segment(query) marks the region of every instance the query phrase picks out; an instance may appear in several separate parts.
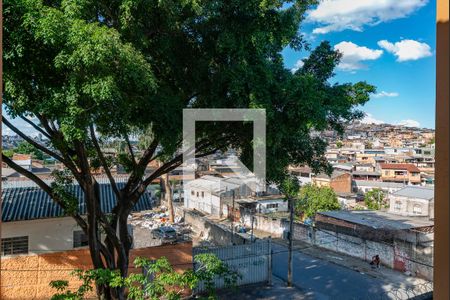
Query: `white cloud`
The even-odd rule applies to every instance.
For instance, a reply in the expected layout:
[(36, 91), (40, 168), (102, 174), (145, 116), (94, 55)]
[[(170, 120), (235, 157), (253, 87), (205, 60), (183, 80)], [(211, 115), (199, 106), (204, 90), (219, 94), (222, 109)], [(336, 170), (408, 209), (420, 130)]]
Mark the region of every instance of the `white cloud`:
[(408, 119), (400, 121), (396, 124), (399, 125), (400, 125), (408, 127), (420, 127), (420, 123), (418, 121), (410, 119)]
[[(360, 121), (361, 123), (370, 124), (388, 124), (384, 121), (379, 119), (376, 119), (373, 115), (369, 113), (365, 113), (365, 117)], [(412, 119), (407, 119), (396, 122), (390, 124), (397, 125), (399, 125), (409, 127), (419, 127), (420, 129), (420, 122), (417, 121)]]
[(365, 116), (361, 121), (361, 123), (370, 124), (381, 124), (385, 123), (384, 121), (374, 118), (372, 114), (368, 113), (367, 112)]
[(405, 39), (395, 43), (392, 43), (386, 40), (381, 40), (377, 42), (380, 47), (393, 54), (397, 57), (397, 61), (401, 62), (411, 60), (417, 60), (421, 58), (427, 57), (432, 55), (431, 49), (428, 44), (419, 42), (414, 40)]
[(398, 97), (399, 95), (399, 93), (395, 92), (391, 92), (381, 91), (381, 92), (374, 95), (372, 97), (376, 98), (389, 97)]
[(292, 73), (295, 73), (298, 69), (302, 68), (304, 64), (303, 59), (306, 59), (304, 58), (302, 59), (300, 59), (296, 62), (294, 66), (291, 70)]
[(351, 42), (344, 41), (335, 45), (334, 49), (340, 52), (342, 55), (341, 61), (337, 68), (347, 71), (353, 71), (359, 69), (365, 68), (366, 66), (360, 62), (367, 60), (376, 60), (382, 55), (383, 51), (381, 50), (370, 49), (366, 47), (357, 45)]
[(358, 1), (352, 0), (324, 0), (314, 9), (308, 12), (307, 21), (318, 23), (324, 25), (313, 30), (313, 34), (323, 34), (335, 31), (342, 31), (348, 29), (356, 31), (362, 31), (365, 26), (373, 26), (388, 21), (406, 17), (426, 4), (429, 0), (362, 0)]

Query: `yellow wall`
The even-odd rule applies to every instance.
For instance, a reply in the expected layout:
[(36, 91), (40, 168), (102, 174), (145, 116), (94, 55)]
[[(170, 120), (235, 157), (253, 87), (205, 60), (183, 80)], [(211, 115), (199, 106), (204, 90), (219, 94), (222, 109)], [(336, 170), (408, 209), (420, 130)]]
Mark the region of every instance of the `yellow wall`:
[[(78, 288), (81, 282), (70, 275), (71, 271), (75, 269), (91, 269), (92, 265), (89, 253), (87, 249), (81, 249), (54, 253), (24, 256), (18, 256), (7, 258), (1, 260), (2, 265), (0, 299), (5, 300), (44, 299), (49, 299), (56, 291), (48, 286), (51, 280), (69, 280), (69, 288)], [(192, 243), (189, 242), (172, 245), (135, 249), (131, 251), (130, 262), (133, 262), (135, 257), (139, 256), (154, 259), (159, 258), (163, 256), (167, 257), (176, 270), (179, 270), (191, 268), (192, 258)], [(140, 272), (140, 269), (130, 268), (130, 272)]]

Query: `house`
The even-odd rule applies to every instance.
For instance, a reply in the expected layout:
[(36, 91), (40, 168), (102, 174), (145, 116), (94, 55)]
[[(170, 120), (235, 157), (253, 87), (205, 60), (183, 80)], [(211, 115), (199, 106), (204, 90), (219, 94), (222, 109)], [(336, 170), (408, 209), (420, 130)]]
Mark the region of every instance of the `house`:
[[(58, 205), (41, 189), (29, 180), (16, 182), (4, 182), (2, 188), (2, 233), (1, 237), (2, 255), (29, 254), (35, 254), (69, 250), (88, 245), (86, 237), (72, 217), (65, 216), (62, 208)], [(116, 203), (116, 199), (112, 190), (111, 186), (107, 180), (99, 180), (100, 185), (101, 205), (104, 212), (110, 212)], [(72, 192), (78, 199), (78, 207), (82, 216), (86, 214), (86, 207), (82, 190), (78, 184), (74, 184), (70, 188)], [(144, 193), (133, 209), (135, 211), (139, 211), (151, 209), (153, 205), (153, 200), (149, 193)], [(116, 179), (119, 188), (125, 184), (124, 180)]]
[(381, 173), (376, 171), (359, 171), (357, 170), (352, 172), (352, 176), (353, 180), (357, 181), (361, 180), (368, 181), (380, 181), (381, 179)]
[(313, 173), (311, 168), (307, 166), (302, 166), (298, 167), (290, 167), (289, 170), (290, 171), (292, 175), (296, 176), (299, 181), (302, 185), (311, 183), (312, 181), (312, 179)]
[(321, 187), (329, 187), (333, 189), (337, 193), (351, 193), (352, 189), (352, 181), (351, 177), (352, 177), (350, 173), (342, 172), (334, 170), (330, 176), (324, 173), (320, 173), (312, 178), (312, 184)]
[[(288, 212), (288, 201), (281, 195), (267, 195), (265, 196), (261, 196), (244, 198), (235, 200), (235, 206), (238, 205), (241, 216), (243, 215), (243, 212), (255, 213), (264, 214), (276, 212)], [(232, 211), (232, 202), (228, 200), (228, 205), (230, 205), (229, 212)]]
[(353, 183), (353, 191), (356, 193), (360, 194), (364, 194), (374, 189), (380, 189), (386, 193), (391, 193), (395, 192), (399, 190), (405, 186), (403, 183), (389, 182), (376, 181), (370, 180), (354, 180)]
[(375, 170), (375, 168), (373, 164), (369, 163), (358, 163), (360, 164), (356, 164), (354, 168), (355, 171), (374, 172)]
[(429, 217), (430, 219), (434, 219), (434, 187), (414, 186), (407, 186), (389, 195), (389, 204), (390, 202), (389, 211), (390, 213), (399, 215), (408, 216), (414, 216)]
[(402, 182), (406, 184), (417, 185), (421, 183), (420, 171), (416, 166), (412, 164), (386, 163), (380, 163), (379, 168), (381, 172), (381, 180), (388, 182)]
[(31, 171), (32, 167), (32, 159), (31, 155), (27, 154), (17, 154), (15, 153), (12, 158), (12, 161), (21, 167), (29, 171)]
[(256, 183), (256, 179), (252, 177), (243, 178), (233, 177), (219, 177), (207, 175), (200, 178), (190, 181), (185, 187), (184, 206), (189, 209), (195, 209), (211, 215), (211, 216), (220, 217), (227, 214), (226, 209), (225, 199), (231, 199), (234, 195), (235, 199), (251, 196), (255, 190)]

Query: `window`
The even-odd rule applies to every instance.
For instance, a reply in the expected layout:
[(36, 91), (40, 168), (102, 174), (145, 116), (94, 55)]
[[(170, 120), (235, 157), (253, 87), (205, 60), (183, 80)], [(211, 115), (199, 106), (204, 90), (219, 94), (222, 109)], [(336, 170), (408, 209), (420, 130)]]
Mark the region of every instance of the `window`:
[(204, 192), (202, 190), (201, 195), (202, 199), (204, 196)]
[(418, 204), (414, 205), (413, 209), (413, 213), (416, 214), (422, 214), (422, 206), (420, 205), (416, 205)]
[(266, 208), (269, 209), (278, 208), (278, 203), (274, 203), (276, 204), (267, 204)]
[(191, 194), (193, 197), (195, 194), (195, 193), (192, 189)]
[(28, 236), (20, 236), (22, 237), (17, 237), (5, 238), (1, 239), (1, 243), (2, 255), (26, 254), (28, 253)]
[(402, 202), (400, 201), (396, 201), (394, 207), (394, 208), (396, 211), (400, 211), (401, 210)]
[(196, 197), (199, 197), (199, 192), (196, 192)]
[(88, 237), (83, 231), (79, 230), (73, 232), (73, 248), (88, 246)]

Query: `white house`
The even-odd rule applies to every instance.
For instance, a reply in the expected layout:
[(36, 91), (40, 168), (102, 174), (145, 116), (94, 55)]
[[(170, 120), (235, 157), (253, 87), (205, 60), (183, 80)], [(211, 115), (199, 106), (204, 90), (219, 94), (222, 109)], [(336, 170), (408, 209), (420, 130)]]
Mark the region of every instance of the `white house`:
[(406, 216), (417, 216), (428, 217), (433, 220), (434, 216), (434, 187), (414, 186), (407, 186), (389, 195), (389, 204), (390, 202), (389, 212), (393, 214), (401, 215)]
[[(62, 208), (53, 201), (45, 192), (30, 181), (22, 181), (15, 183), (4, 182), (2, 188), (2, 211), (1, 242), (1, 255), (35, 254), (62, 251), (87, 246), (87, 238), (72, 217), (65, 217)], [(116, 202), (112, 189), (109, 183), (99, 180), (100, 185), (101, 205), (104, 212), (111, 212)], [(145, 192), (133, 209), (135, 211), (147, 210), (152, 208), (153, 202), (149, 192)], [(79, 200), (78, 206), (81, 216), (85, 215), (86, 211), (82, 190), (79, 185), (73, 184), (71, 191)], [(119, 187), (125, 184), (122, 179), (115, 179)]]
[(204, 212), (213, 216), (219, 217), (227, 214), (224, 202), (225, 199), (231, 199), (233, 196), (237, 199), (249, 196), (255, 192), (256, 180), (254, 177), (243, 178), (231, 177), (220, 177), (205, 175), (206, 176), (193, 180), (186, 184), (185, 189), (184, 206), (189, 209), (195, 209)]
[(353, 191), (360, 194), (364, 194), (374, 189), (380, 189), (385, 192), (388, 193), (393, 193), (406, 186), (402, 183), (390, 182), (375, 181), (371, 180), (354, 180), (352, 183), (353, 187)]

